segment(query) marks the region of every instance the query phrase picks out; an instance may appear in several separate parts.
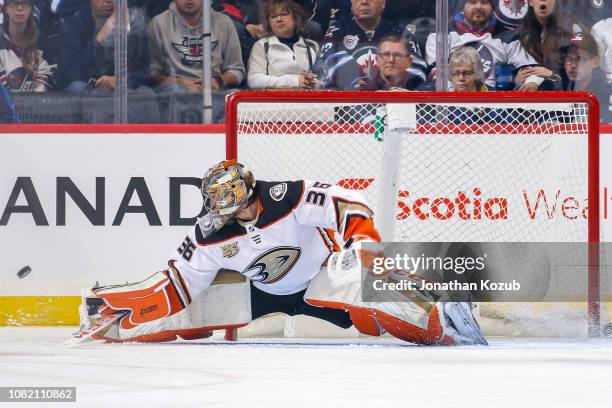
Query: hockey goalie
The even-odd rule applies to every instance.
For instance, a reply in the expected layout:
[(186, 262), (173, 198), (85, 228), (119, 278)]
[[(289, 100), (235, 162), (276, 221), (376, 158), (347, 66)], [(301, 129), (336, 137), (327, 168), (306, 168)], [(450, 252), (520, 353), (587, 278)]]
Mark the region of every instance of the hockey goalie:
[[(336, 185), (307, 181), (269, 182), (255, 179), (253, 173), (243, 164), (231, 160), (218, 163), (204, 175), (201, 188), (206, 213), (191, 230), (169, 260), (167, 268), (138, 283), (94, 287), (81, 307), (81, 329), (72, 340), (76, 342), (95, 339), (110, 342), (154, 342), (209, 337), (214, 329), (240, 327), (266, 314), (281, 312), (290, 315), (306, 315), (325, 320), (343, 328), (354, 326), (361, 333), (378, 337), (386, 332), (408, 342), (433, 345), (486, 344), (468, 303), (432, 301), (428, 308), (409, 302), (390, 302), (364, 303), (360, 294), (361, 273), (379, 253), (363, 248), (366, 242), (381, 242), (375, 226), (372, 212), (361, 195)], [(336, 238), (344, 243), (341, 249)]]

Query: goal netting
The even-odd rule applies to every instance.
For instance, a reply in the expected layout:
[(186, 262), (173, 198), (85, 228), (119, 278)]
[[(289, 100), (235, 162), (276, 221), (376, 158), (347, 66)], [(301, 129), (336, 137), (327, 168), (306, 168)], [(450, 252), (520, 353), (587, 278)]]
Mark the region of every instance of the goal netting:
[[(249, 165), (258, 179), (279, 181), (305, 179), (331, 182), (361, 192), (373, 206), (376, 221), (385, 241), (413, 243), (485, 243), (501, 267), (511, 265), (522, 278), (530, 277), (538, 302), (481, 302), (479, 311), (485, 332), (507, 335), (570, 334), (585, 333), (589, 322), (592, 335), (598, 330), (601, 310), (599, 229), (598, 208), (598, 118), (596, 102), (587, 94), (571, 93), (522, 94), (508, 93), (480, 94), (395, 92), (289, 92), (241, 92), (230, 95), (227, 103), (228, 155)], [(256, 323), (250, 327), (263, 326), (264, 330), (298, 336), (356, 335), (306, 318), (277, 318)], [(542, 258), (535, 253), (541, 246), (530, 243), (577, 243), (573, 246), (558, 246), (557, 253), (542, 267)], [(583, 294), (570, 302), (554, 294)]]

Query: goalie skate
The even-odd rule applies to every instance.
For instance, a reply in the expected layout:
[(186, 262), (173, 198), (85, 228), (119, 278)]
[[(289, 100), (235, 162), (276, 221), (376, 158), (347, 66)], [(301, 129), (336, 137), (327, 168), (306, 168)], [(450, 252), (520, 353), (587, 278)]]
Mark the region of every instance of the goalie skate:
[(452, 338), (457, 345), (488, 345), (488, 343), (482, 334), (480, 328), (473, 315), (471, 309), (471, 304), (466, 302), (444, 302), (438, 306), (442, 313), (441, 324), (443, 325), (444, 335)]

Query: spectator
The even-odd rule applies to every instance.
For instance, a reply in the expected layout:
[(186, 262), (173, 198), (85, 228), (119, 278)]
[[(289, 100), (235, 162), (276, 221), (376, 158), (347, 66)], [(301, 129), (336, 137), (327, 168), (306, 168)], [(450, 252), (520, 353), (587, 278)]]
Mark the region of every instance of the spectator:
[[(202, 53), (203, 35), (201, 31), (202, 0), (175, 0), (170, 5), (169, 9), (154, 18), (149, 25), (148, 32), (151, 49), (151, 69), (153, 81), (158, 85), (161, 91), (185, 90), (191, 92), (202, 92)], [(211, 60), (212, 80), (211, 87), (214, 92), (238, 86), (244, 78), (245, 70), (241, 55), (241, 51), (237, 33), (229, 17), (215, 11), (211, 10)]]
[(488, 90), (485, 81), (483, 66), (481, 58), (477, 51), (471, 47), (462, 47), (455, 50), (451, 55), (449, 59), (449, 68), (451, 85), (451, 90), (455, 92), (483, 92)]
[(7, 0), (4, 5), (3, 12), (2, 36), (0, 40), (0, 81), (8, 90), (21, 92), (46, 91), (51, 88), (54, 68), (47, 63), (43, 57), (37, 43), (38, 33), (37, 25), (33, 15), (33, 5), (31, 0)]
[[(32, 12), (38, 31), (38, 47), (43, 53), (42, 55), (49, 65), (57, 65), (59, 58), (59, 19), (52, 13), (51, 6), (52, 1), (58, 0), (31, 0)], [(0, 24), (3, 23), (4, 17), (3, 13), (0, 13)], [(3, 7), (4, 0), (0, 0), (0, 12)]]
[(569, 44), (571, 36), (571, 27), (563, 27), (556, 11), (556, 0), (529, 0), (530, 7), (520, 27), (519, 32), (520, 43), (527, 52), (541, 65), (555, 72), (559, 73), (560, 69), (559, 64), (561, 48)]
[[(338, 13), (330, 23), (323, 43), (317, 63), (317, 72), (324, 85), (344, 89), (357, 89), (363, 81), (370, 82), (374, 80), (377, 71), (376, 62), (377, 44), (384, 37), (392, 34), (400, 36), (404, 33), (405, 27), (392, 20), (382, 17), (385, 6), (385, 0), (351, 0), (351, 16), (347, 17), (344, 13)], [(408, 71), (408, 75), (418, 77), (424, 82), (426, 66), (412, 34), (408, 40), (411, 47), (412, 64)]]
[(425, 86), (420, 79), (409, 75), (408, 70), (411, 66), (412, 60), (410, 53), (410, 46), (401, 40), (403, 39), (396, 35), (390, 35), (381, 39), (378, 45), (377, 58), (377, 74), (374, 81), (370, 83), (365, 82), (365, 80), (360, 83), (360, 89), (365, 90), (417, 90), (422, 91), (431, 89)]
[(304, 9), (298, 4), (291, 0), (269, 0), (264, 11), (264, 26), (268, 36), (256, 42), (251, 52), (248, 67), (248, 84), (250, 88), (288, 88), (313, 89), (317, 84), (316, 74), (312, 73), (314, 61), (318, 52), (318, 45), (313, 41), (304, 39), (302, 35), (305, 22)]
[[(476, 49), (466, 46), (457, 49), (451, 53), (449, 60), (449, 75), (451, 83), (451, 90), (455, 92), (486, 92), (490, 89), (487, 87), (482, 60)], [(436, 110), (430, 109), (430, 117), (437, 117), (443, 121), (462, 125), (475, 124), (488, 125), (492, 123), (503, 124), (517, 123), (524, 115), (520, 109), (503, 108), (503, 109), (486, 106), (449, 106)]]
[[(404, 22), (424, 17), (435, 18), (436, 0), (427, 1), (419, 0), (387, 0), (383, 15), (384, 18), (395, 20), (399, 22)], [(317, 0), (315, 10), (315, 20), (323, 22), (328, 22), (337, 18), (339, 14), (344, 14), (350, 17), (351, 0)], [(323, 16), (330, 17), (327, 21), (321, 19)]]
[[(449, 31), (449, 45), (451, 53), (460, 48), (466, 46), (475, 48), (480, 56), (483, 64), (485, 82), (488, 87), (492, 89), (496, 87), (504, 89), (513, 89), (515, 84), (501, 83), (502, 78), (496, 78), (496, 72), (499, 66), (510, 65), (510, 69), (520, 69), (539, 64), (534, 58), (528, 54), (517, 39), (510, 32), (494, 37), (496, 20), (493, 14), (493, 0), (464, 0), (462, 11), (454, 15)], [(542, 69), (538, 67), (525, 72), (519, 77), (521, 86), (528, 88), (533, 87), (537, 88), (544, 80), (552, 75), (551, 71)], [(426, 47), (427, 53), (427, 60), (432, 68), (431, 75), (433, 80), (436, 75), (435, 65), (436, 61), (436, 33), (432, 33), (428, 38)]]
[(601, 106), (601, 120), (606, 123), (612, 123), (611, 98), (612, 89), (606, 78), (604, 73), (600, 68), (600, 58), (597, 44), (593, 37), (585, 33), (578, 33), (573, 36), (571, 45), (567, 46), (562, 49), (562, 60), (564, 69), (563, 82), (563, 90), (568, 91), (588, 91), (592, 92), (597, 96)]
[[(63, 47), (60, 75), (64, 89), (70, 94), (89, 97), (84, 100), (84, 111), (92, 114), (94, 123), (105, 123), (113, 121), (114, 107), (105, 100), (97, 97), (112, 97), (116, 86), (114, 37), (115, 33), (115, 19), (114, 0), (90, 0), (75, 13), (61, 19), (61, 28)], [(141, 8), (129, 8), (129, 29), (127, 50), (128, 56), (128, 79), (129, 97), (134, 100), (128, 103), (128, 120), (132, 123), (155, 123), (159, 121), (155, 96), (149, 85), (148, 71), (149, 59), (146, 35), (146, 12)]]
[[(528, 0), (492, 0), (494, 21), (495, 29), (496, 33), (500, 33), (504, 31), (513, 31), (519, 26), (523, 18), (526, 16), (529, 5)], [(453, 16), (462, 11), (464, 0), (448, 0), (449, 8), (449, 13)]]
[[(87, 4), (90, 0), (38, 0), (41, 1), (46, 1), (51, 3), (50, 7), (52, 12), (60, 16), (66, 16), (74, 13), (80, 9), (83, 5)], [(135, 8), (145, 7), (149, 17), (153, 17), (167, 9), (171, 0), (128, 0), (128, 7), (137, 7)]]
[(574, 32), (579, 32), (590, 33), (597, 43), (600, 55), (601, 63), (601, 68), (607, 77), (608, 81), (612, 81), (612, 1), (608, 0), (564, 0), (562, 3), (563, 12), (572, 17), (574, 24)]

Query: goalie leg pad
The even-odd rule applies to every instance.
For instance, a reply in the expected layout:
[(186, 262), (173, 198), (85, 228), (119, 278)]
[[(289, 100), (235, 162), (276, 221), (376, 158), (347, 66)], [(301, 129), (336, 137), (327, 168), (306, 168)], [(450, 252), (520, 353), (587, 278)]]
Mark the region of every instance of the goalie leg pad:
[(437, 308), (433, 308), (429, 316), (427, 328), (423, 328), (408, 322), (392, 315), (376, 309), (361, 307), (337, 302), (308, 299), (308, 303), (322, 307), (343, 309), (348, 310), (354, 325), (357, 330), (361, 333), (372, 336), (379, 336), (386, 331), (395, 337), (408, 342), (427, 345), (449, 345), (456, 344), (451, 337), (444, 335), (444, 330), (440, 322), (439, 314)]
[[(161, 272), (138, 284), (132, 285), (119, 285), (96, 288), (92, 291), (96, 297), (84, 293), (83, 303), (80, 309), (82, 326), (79, 333), (75, 335), (73, 343), (84, 343), (80, 339), (86, 335), (95, 340), (100, 340), (111, 343), (126, 342), (165, 342), (175, 340), (179, 337), (187, 340), (191, 340), (209, 337), (213, 330), (243, 327), (251, 321), (250, 298), (250, 287), (244, 276), (237, 272), (221, 271), (208, 289), (183, 309), (166, 317), (144, 322), (136, 326), (129, 324), (129, 320), (124, 315), (131, 312), (134, 308), (115, 310), (108, 306), (109, 302), (114, 307), (124, 307), (125, 293), (129, 293), (135, 298), (134, 302), (150, 301), (159, 295), (160, 291), (168, 288), (169, 283), (163, 286), (165, 279)], [(96, 322), (106, 322), (110, 323), (97, 330), (100, 325)], [(128, 324), (124, 325), (119, 324), (119, 318), (123, 318)], [(154, 284), (141, 285), (148, 281)], [(129, 286), (130, 292), (124, 289)], [(113, 320), (109, 319), (114, 316), (118, 316)], [(97, 298), (97, 292), (102, 296)]]
[(108, 308), (101, 308), (100, 312), (104, 314), (110, 314), (122, 311), (127, 311), (127, 315), (120, 320), (120, 326), (125, 329), (131, 329), (141, 324), (170, 316), (184, 309), (190, 301), (189, 295), (181, 280), (177, 278), (178, 274), (172, 269), (156, 273), (143, 281), (134, 284), (116, 285), (97, 288), (92, 290), (95, 295), (103, 300)]
[(426, 320), (426, 325), (421, 326), (379, 309), (362, 307), (340, 302), (316, 299), (307, 299), (308, 303), (317, 306), (331, 308), (343, 309), (348, 311), (357, 330), (365, 335), (380, 336), (385, 331), (397, 338), (411, 343), (427, 345), (484, 345), (488, 344), (470, 310), (470, 305), (466, 303), (450, 302), (440, 302), (431, 308)]
[[(365, 334), (377, 336), (386, 331), (398, 338), (412, 343), (432, 345), (475, 344), (487, 344), (472, 314), (468, 303), (440, 302), (434, 297), (416, 293), (411, 296), (403, 291), (386, 291), (384, 301), (370, 302), (362, 302), (361, 278), (364, 272), (359, 262), (353, 262), (359, 258), (346, 251), (330, 259), (327, 266), (322, 267), (319, 273), (311, 282), (305, 294), (306, 301), (315, 306), (348, 310), (356, 329)], [(394, 272), (400, 274), (402, 270)], [(406, 278), (403, 272), (401, 277)]]

